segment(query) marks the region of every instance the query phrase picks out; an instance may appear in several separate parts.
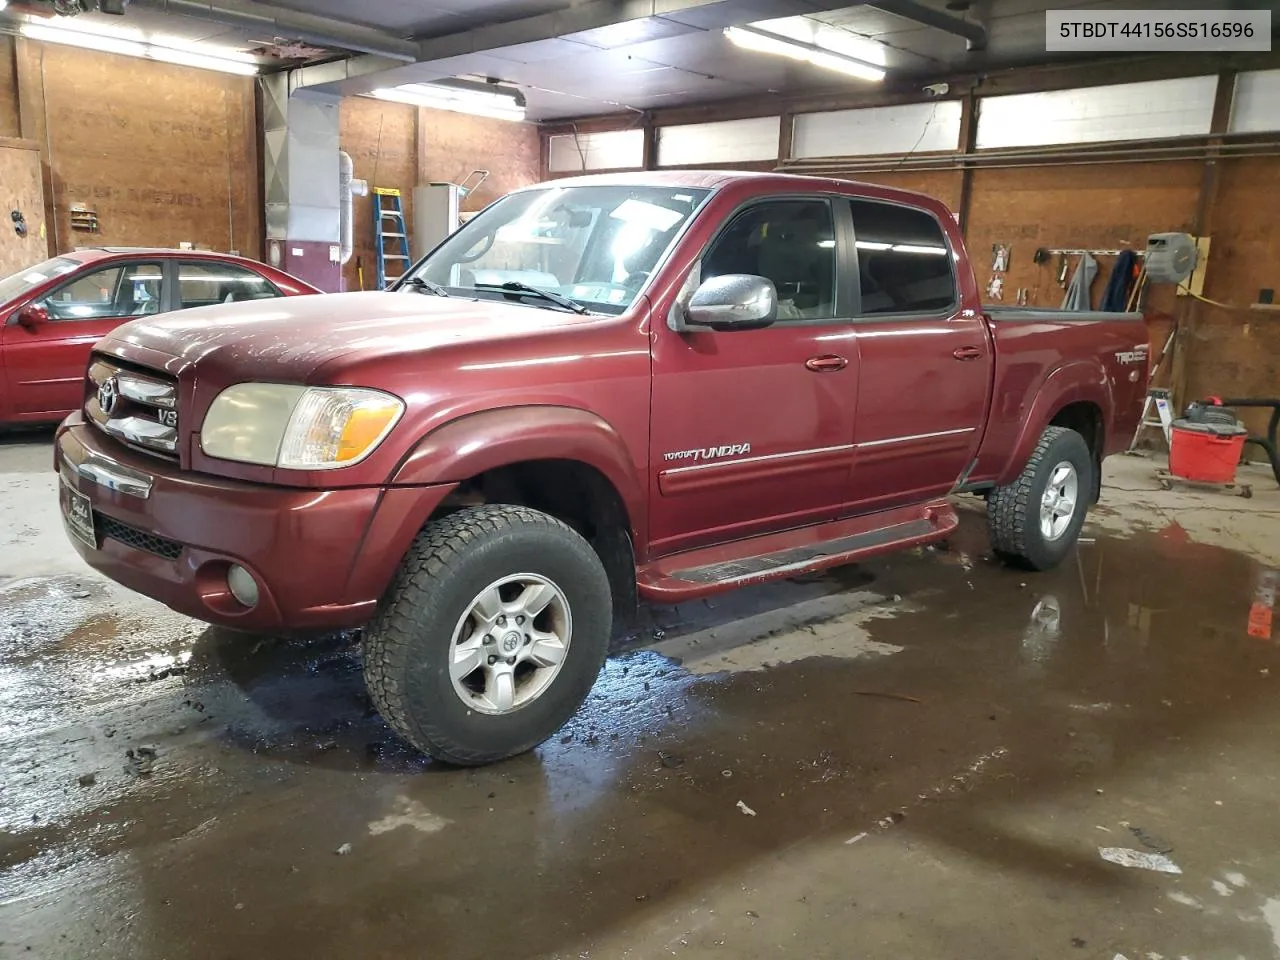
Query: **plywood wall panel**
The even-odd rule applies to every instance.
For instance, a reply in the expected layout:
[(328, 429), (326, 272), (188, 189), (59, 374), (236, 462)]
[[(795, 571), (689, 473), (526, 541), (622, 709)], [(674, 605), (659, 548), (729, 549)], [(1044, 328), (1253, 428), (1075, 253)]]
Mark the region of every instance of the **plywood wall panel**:
[(461, 182), (475, 169), (486, 169), (491, 173), (481, 186), (461, 202), (462, 211), (476, 211), (510, 191), (537, 183), (540, 178), (540, 138), (537, 125), (492, 119), (422, 108), (419, 114), (420, 182)]
[[(1228, 310), (1197, 302), (1196, 336), (1190, 357), (1188, 392), (1193, 397), (1216, 395), (1280, 397), (1280, 312), (1248, 310), (1248, 305), (1257, 301), (1260, 287), (1272, 288), (1280, 298), (1280, 163), (1280, 158), (1243, 158), (1222, 162), (1218, 192), (1207, 227), (1212, 239), (1210, 258), (1205, 274), (1205, 296), (1234, 307)], [(1266, 413), (1240, 411), (1245, 420), (1258, 433), (1265, 427)]]
[[(50, 228), (58, 251), (103, 244), (176, 246), (183, 241), (218, 250), (236, 249), (253, 256), (260, 255), (261, 212), (258, 188), (257, 139), (242, 118), (253, 111), (253, 79), (26, 40), (19, 42), (17, 65), (23, 132), (40, 143), (49, 169), (54, 214)], [(101, 230), (97, 234), (71, 230), (70, 207), (79, 203), (97, 212)]]
[[(340, 147), (352, 157), (355, 177), (369, 181), (369, 186), (400, 189), (407, 223), (412, 224), (412, 189), (418, 181), (416, 107), (367, 98), (345, 98), (340, 105)], [(376, 273), (372, 197), (353, 198), (354, 253), (343, 271), (346, 290), (360, 289), (359, 267), (363, 267), (364, 289), (376, 288)]]
[[(47, 251), (42, 229), (45, 225), (41, 163), (38, 145), (33, 142), (0, 138), (0, 277), (7, 276), (44, 259)], [(28, 229), (24, 237), (18, 235), (9, 216), (10, 210), (16, 210), (23, 214)]]
[[(1032, 260), (1036, 248), (1122, 248), (1127, 244), (1138, 250), (1144, 249), (1149, 233), (1190, 230), (1201, 180), (1201, 164), (1189, 161), (1164, 163), (1065, 166), (974, 170), (967, 239), (980, 285), (984, 290), (991, 275), (990, 251), (993, 243), (1011, 244), (1012, 254), (1005, 285), (1005, 304), (1013, 303), (1017, 287), (1029, 289), (1029, 306), (1058, 306), (1064, 290), (1056, 283), (1057, 258), (1038, 266)], [(1154, 288), (1148, 303), (1155, 310), (1171, 310), (1174, 301), (1171, 288)], [(1099, 276), (1093, 287), (1094, 303), (1098, 304), (1112, 265), (1111, 258), (1100, 258)]]

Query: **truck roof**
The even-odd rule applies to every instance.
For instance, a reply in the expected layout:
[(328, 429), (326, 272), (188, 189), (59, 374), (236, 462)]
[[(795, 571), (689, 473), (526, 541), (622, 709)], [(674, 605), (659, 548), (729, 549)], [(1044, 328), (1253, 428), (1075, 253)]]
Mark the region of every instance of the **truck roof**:
[(922, 201), (937, 203), (937, 199), (917, 192), (871, 183), (831, 177), (816, 177), (774, 172), (683, 169), (679, 170), (635, 171), (584, 175), (547, 181), (525, 189), (537, 189), (551, 186), (630, 185), (640, 187), (684, 187), (716, 190), (731, 184), (747, 184), (765, 191), (785, 185), (808, 184), (814, 189), (900, 200), (916, 204)]

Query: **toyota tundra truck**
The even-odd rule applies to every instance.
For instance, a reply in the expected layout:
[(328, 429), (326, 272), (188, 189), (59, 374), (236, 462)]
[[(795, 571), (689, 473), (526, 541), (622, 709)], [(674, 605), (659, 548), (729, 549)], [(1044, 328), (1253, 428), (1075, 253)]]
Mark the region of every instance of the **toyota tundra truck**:
[(584, 701), (602, 665), (612, 631), (643, 602), (671, 604), (945, 539), (958, 525), (953, 495), (984, 495), (994, 553), (1035, 570), (1053, 567), (1071, 548), (1099, 489), (1102, 458), (1124, 449), (1140, 416), (1148, 369), (1147, 333), (1139, 315), (984, 308), (955, 218), (938, 200), (863, 183), (768, 174), (664, 172), (561, 179), (495, 201), (383, 291), (222, 305), (133, 320), (97, 344), (87, 370), (82, 408), (59, 427), (55, 455), (64, 524), (76, 551), (97, 571), (184, 614), (254, 633), (361, 628), (365, 682), (382, 717), (412, 745), (450, 764), (484, 764), (528, 750), (553, 734)]

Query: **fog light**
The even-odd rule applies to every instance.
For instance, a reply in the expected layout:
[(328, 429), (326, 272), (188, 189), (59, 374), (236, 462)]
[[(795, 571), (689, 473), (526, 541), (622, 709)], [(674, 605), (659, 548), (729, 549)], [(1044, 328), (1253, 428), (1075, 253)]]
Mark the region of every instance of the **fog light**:
[(229, 569), (227, 576), (228, 587), (237, 601), (247, 608), (255, 607), (259, 599), (259, 589), (257, 583), (249, 572), (241, 566), (232, 563)]

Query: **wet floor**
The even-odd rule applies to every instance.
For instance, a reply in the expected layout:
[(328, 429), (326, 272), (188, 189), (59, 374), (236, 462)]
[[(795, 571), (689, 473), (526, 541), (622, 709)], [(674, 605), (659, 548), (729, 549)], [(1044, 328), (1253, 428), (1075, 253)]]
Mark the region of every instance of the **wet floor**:
[[(1048, 575), (1011, 572), (988, 558), (981, 516), (969, 513), (947, 550), (929, 549), (677, 608), (646, 610), (637, 636), (617, 648), (587, 705), (562, 733), (533, 754), (479, 771), (438, 768), (400, 744), (375, 715), (361, 685), (358, 649), (349, 636), (290, 642), (205, 628), (106, 584), (72, 563), (28, 577), (12, 558), (58, 547), (62, 535), (42, 513), (4, 547), (0, 607), (0, 957), (366, 958), (943, 957), (1280, 958), (1280, 647), (1247, 629), (1268, 571), (1240, 552), (1191, 542), (1177, 525), (1122, 538), (1095, 529), (1067, 564)], [(1119, 848), (1175, 874), (1108, 863), (1098, 848)]]

